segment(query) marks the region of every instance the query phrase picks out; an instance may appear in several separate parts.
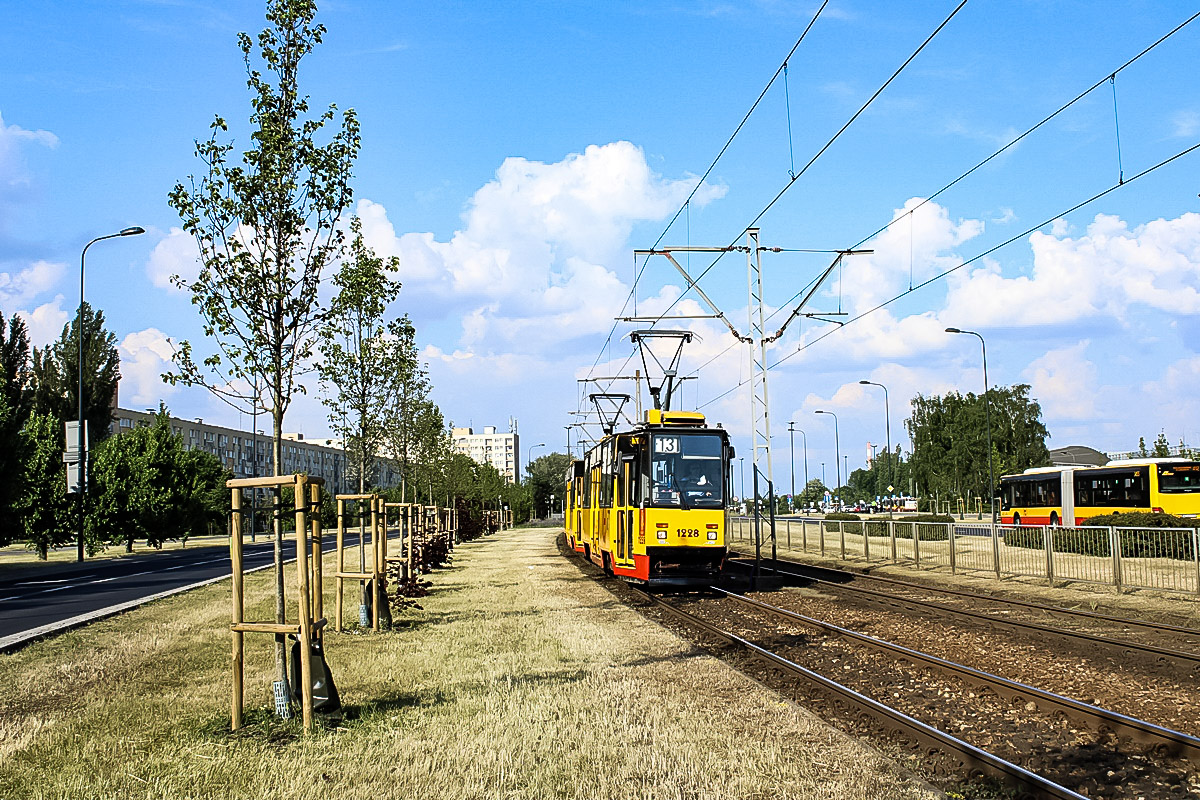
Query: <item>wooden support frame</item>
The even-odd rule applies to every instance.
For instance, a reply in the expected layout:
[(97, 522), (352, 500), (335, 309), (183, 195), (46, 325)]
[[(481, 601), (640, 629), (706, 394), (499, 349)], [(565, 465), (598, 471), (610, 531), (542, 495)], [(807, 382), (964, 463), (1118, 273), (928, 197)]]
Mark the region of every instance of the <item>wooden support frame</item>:
[(397, 543), (399, 548), (398, 554), (394, 556), (389, 555), (389, 541), (385, 535), (383, 556), (384, 560), (383, 567), (386, 573), (387, 563), (397, 563), (401, 565), (400, 581), (406, 581), (411, 574), (413, 523), (412, 514), (414, 503), (388, 503), (384, 502), (383, 507), (384, 530), (386, 535), (388, 520), (388, 509), (397, 509), (396, 519), (398, 531)]
[[(231, 665), (232, 669), (231, 728), (236, 731), (244, 724), (245, 634), (296, 635), (300, 642), (301, 700), (303, 725), (306, 732), (311, 732), (313, 719), (312, 670), (311, 647), (320, 637), (326, 621), (321, 615), (323, 607), (323, 577), (321, 565), (321, 528), (319, 514), (309, 515), (309, 508), (319, 508), (320, 492), (325, 481), (303, 474), (264, 478), (232, 479), (225, 483), (232, 493), (231, 511), (232, 519), (230, 545), (232, 572), (231, 634), (232, 638)], [(245, 619), (244, 597), (243, 522), (242, 490), (249, 488), (282, 488), (290, 485), (294, 491), (297, 610), (297, 622), (249, 621)]]
[[(386, 530), (383, 498), (373, 493), (360, 494), (336, 494), (338, 523), (336, 544), (335, 593), (335, 630), (342, 632), (343, 626), (344, 580), (372, 581), (372, 629), (379, 632), (381, 614), (379, 589), (386, 574)], [(360, 524), (364, 515), (364, 504), (370, 515), (370, 538), (371, 556), (369, 569), (365, 571), (347, 570), (345, 566), (345, 505), (349, 500), (359, 503)], [(359, 547), (366, 547), (365, 541), (360, 541)]]

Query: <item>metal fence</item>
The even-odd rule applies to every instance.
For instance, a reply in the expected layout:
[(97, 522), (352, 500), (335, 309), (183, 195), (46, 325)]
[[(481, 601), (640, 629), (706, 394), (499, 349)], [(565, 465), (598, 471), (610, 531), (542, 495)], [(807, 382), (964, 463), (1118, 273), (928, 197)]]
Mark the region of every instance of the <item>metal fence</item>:
[[(1017, 576), (1110, 585), (1118, 590), (1137, 588), (1200, 595), (1200, 532), (1196, 529), (1028, 526), (994, 525), (983, 522), (932, 523), (882, 519), (839, 521), (810, 518), (776, 518), (776, 546), (780, 555), (810, 553), (845, 561), (894, 564), (920, 569), (946, 569), (953, 573), (990, 573), (996, 577)], [(742, 516), (730, 516), (729, 544), (754, 545), (754, 519)], [(764, 555), (770, 555), (770, 523), (765, 519), (761, 522)]]

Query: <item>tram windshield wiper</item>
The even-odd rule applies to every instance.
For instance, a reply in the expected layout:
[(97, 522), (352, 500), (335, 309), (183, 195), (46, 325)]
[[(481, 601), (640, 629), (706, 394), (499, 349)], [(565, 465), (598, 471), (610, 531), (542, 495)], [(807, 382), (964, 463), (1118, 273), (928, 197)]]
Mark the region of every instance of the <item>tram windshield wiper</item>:
[(686, 510), (691, 510), (691, 505), (687, 502), (684, 491), (678, 481), (676, 476), (672, 473), (671, 480), (672, 484), (674, 485), (679, 495), (681, 507)]

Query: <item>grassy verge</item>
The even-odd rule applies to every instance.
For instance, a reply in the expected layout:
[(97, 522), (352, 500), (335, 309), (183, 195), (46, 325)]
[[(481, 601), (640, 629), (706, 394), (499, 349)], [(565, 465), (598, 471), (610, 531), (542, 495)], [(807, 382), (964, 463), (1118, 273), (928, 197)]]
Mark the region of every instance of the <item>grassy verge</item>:
[[(276, 722), (268, 712), (269, 636), (247, 636), (247, 729), (229, 732), (228, 583), (222, 583), (163, 601), (0, 657), (0, 797), (7, 798), (495, 798), (894, 798), (933, 796), (888, 762), (631, 611), (555, 552), (552, 531), (513, 530), (457, 549), (453, 567), (434, 576), (434, 594), (397, 618), (399, 629), (382, 635), (328, 634), (326, 652), (347, 712), (340, 727), (304, 737), (295, 723)], [(248, 602), (260, 620), (269, 614), (268, 576), (261, 572), (248, 580)], [(347, 590), (347, 617), (357, 616), (357, 604)]]

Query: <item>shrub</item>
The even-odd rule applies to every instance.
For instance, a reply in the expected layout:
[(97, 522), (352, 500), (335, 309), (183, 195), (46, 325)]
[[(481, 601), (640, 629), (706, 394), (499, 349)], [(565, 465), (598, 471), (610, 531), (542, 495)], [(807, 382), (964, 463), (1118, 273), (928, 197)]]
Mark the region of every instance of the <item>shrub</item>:
[[(1109, 531), (1096, 528), (1116, 527), (1123, 529), (1118, 532), (1122, 557), (1172, 558), (1186, 560), (1194, 559), (1194, 538), (1188, 521), (1160, 512), (1124, 512), (1093, 517), (1086, 520), (1083, 528), (1060, 527), (1051, 529), (1054, 551), (1061, 553), (1070, 553), (1109, 558), (1112, 551)], [(1004, 541), (1007, 546), (1020, 547), (1042, 550), (1045, 546), (1042, 527), (1005, 529)], [(1155, 530), (1163, 528), (1183, 528), (1183, 530)]]
[(825, 520), (832, 521), (856, 521), (860, 520), (860, 516), (857, 514), (845, 512), (836, 512), (825, 515)]
[(1195, 524), (1173, 515), (1160, 512), (1121, 512), (1112, 514), (1095, 516), (1084, 521), (1083, 526), (1107, 526), (1141, 528), (1184, 528), (1195, 527)]

